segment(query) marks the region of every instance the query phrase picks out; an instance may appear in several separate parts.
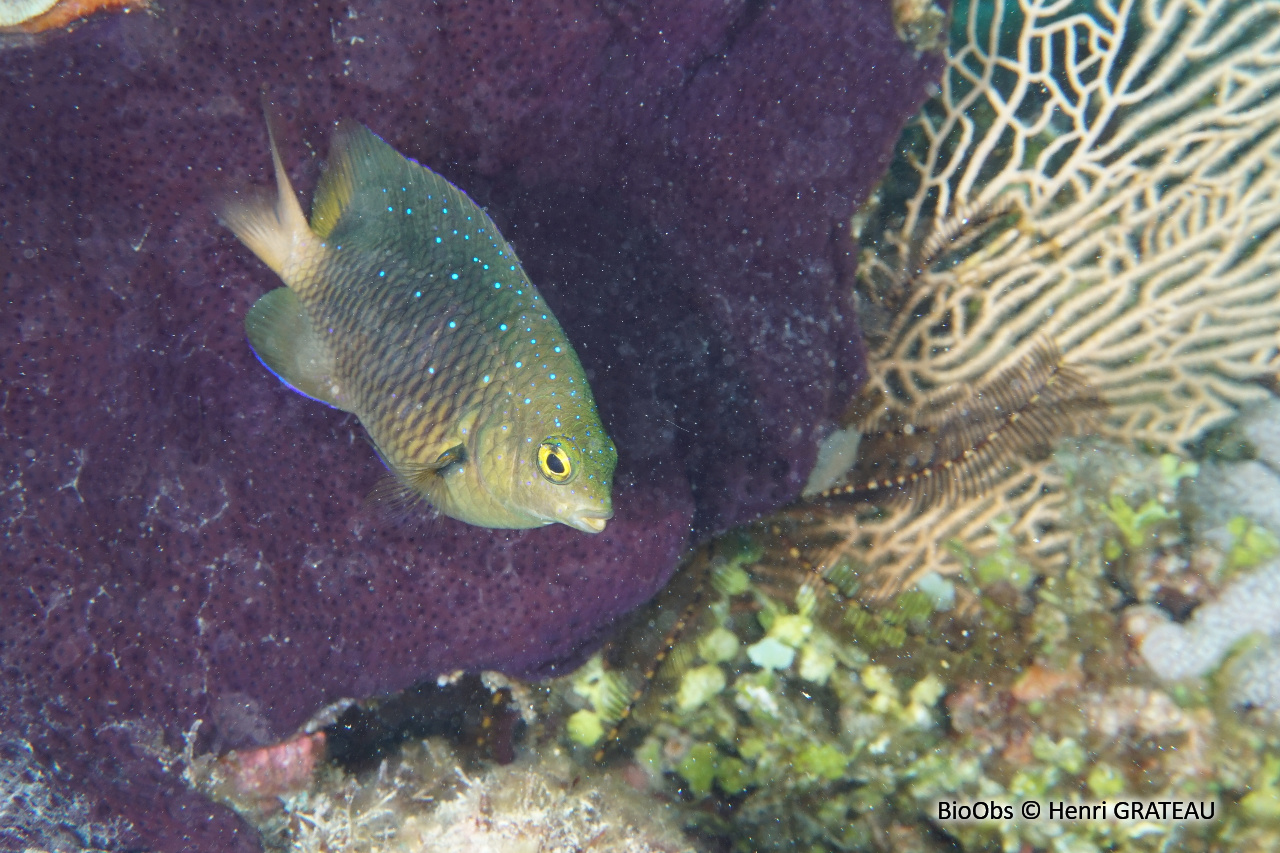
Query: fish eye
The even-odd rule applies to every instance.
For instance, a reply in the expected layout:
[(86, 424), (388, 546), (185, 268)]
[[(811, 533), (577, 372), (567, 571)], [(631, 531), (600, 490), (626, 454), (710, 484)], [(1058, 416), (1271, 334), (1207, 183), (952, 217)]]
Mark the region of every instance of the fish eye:
[(554, 484), (563, 484), (569, 481), (575, 473), (573, 464), (567, 449), (558, 437), (549, 437), (540, 444), (537, 457), (540, 471), (545, 478)]

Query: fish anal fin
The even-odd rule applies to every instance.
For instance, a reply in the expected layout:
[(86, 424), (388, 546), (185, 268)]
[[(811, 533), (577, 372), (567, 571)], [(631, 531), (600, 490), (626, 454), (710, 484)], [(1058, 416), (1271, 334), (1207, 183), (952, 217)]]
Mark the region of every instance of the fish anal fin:
[(286, 385), (303, 395), (338, 409), (348, 410), (340, 384), (335, 380), (333, 358), (316, 332), (302, 303), (288, 287), (281, 287), (269, 292), (257, 301), (246, 317), (245, 326), (250, 345), (261, 362)]

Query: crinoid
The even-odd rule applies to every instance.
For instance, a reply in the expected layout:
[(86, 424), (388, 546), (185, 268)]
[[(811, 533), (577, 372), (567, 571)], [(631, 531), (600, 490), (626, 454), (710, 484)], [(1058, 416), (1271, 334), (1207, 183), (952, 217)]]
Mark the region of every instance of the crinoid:
[(1113, 423), (1125, 436), (1163, 446), (1184, 444), (1268, 393), (1255, 381), (1280, 369), (1280, 280), (1280, 193), (1276, 192), (1280, 145), (1280, 104), (1269, 95), (1280, 82), (1280, 9), (1273, 4), (1176, 0), (1097, 0), (1084, 6), (1042, 0), (957, 5), (956, 39), (941, 89), (904, 136), (897, 163), (875, 201), (859, 215), (860, 291), (869, 300), (891, 290), (901, 306), (889, 323), (870, 329), (875, 361), (868, 389), (898, 396), (909, 405), (941, 388), (986, 377), (1024, 341), (1042, 335), (1055, 341), (1069, 361), (1091, 371), (1113, 409)]
[(1007, 366), (976, 387), (963, 384), (949, 386), (905, 415), (880, 406), (861, 428), (860, 456), (844, 484), (820, 491), (808, 498), (811, 502), (847, 498), (876, 502), (905, 502), (920, 510), (940, 502), (957, 503), (978, 498), (1003, 479), (1027, 455), (1046, 457), (1054, 442), (1064, 436), (1096, 432), (1106, 405), (1080, 371), (1064, 362), (1053, 342), (1046, 339), (1036, 341)]
[[(1270, 393), (1280, 360), (1280, 98), (1280, 4), (1216, 0), (1004, 0), (955, 4), (950, 55), (940, 90), (902, 137), (896, 160), (875, 197), (854, 218), (854, 235), (862, 246), (856, 290), (871, 352), (868, 385), (849, 411), (847, 433), (861, 432), (855, 463), (842, 479), (828, 476), (800, 505), (765, 523), (764, 537), (781, 542), (750, 565), (752, 593), (798, 605), (797, 590), (825, 588), (848, 606), (881, 604), (929, 575), (959, 572), (966, 553), (1013, 553), (1040, 572), (1065, 567), (1075, 536), (1060, 523), (1066, 492), (1052, 452), (1063, 437), (1099, 431), (1130, 447), (1178, 450)], [(688, 600), (674, 587), (650, 608), (683, 625)], [(666, 658), (682, 638), (663, 630)]]
[[(850, 480), (888, 480), (909, 496), (922, 487), (935, 452), (945, 457), (976, 439), (974, 467), (924, 492), (947, 500), (906, 501), (858, 512), (862, 522), (842, 553), (879, 574), (878, 594), (891, 594), (927, 571), (956, 568), (945, 543), (956, 540), (978, 551), (992, 543), (992, 521), (1004, 517), (1009, 532), (1039, 560), (1067, 554), (1067, 536), (1055, 527), (1059, 479), (1043, 454), (1024, 456), (1029, 437), (1078, 432), (1108, 404), (1106, 431), (1123, 443), (1177, 450), (1234, 416), (1241, 406), (1267, 397), (1280, 362), (1280, 102), (1269, 96), (1280, 82), (1280, 6), (1222, 0), (1098, 0), (1080, 5), (1047, 0), (1009, 0), (995, 4), (957, 4), (948, 66), (939, 92), (904, 135), (896, 162), (875, 198), (855, 218), (855, 235), (863, 245), (857, 286), (873, 355), (860, 424), (868, 431)], [(1044, 401), (1041, 420), (1003, 444), (980, 440), (988, 421), (1006, 416), (1005, 402), (966, 389), (997, 388), (1020, 370), (1033, 380), (1049, 361), (1034, 352), (1040, 339), (1060, 349), (1065, 389), (1093, 385), (1084, 395)], [(964, 398), (979, 406), (971, 419), (957, 407)], [(960, 419), (946, 432), (948, 413)]]

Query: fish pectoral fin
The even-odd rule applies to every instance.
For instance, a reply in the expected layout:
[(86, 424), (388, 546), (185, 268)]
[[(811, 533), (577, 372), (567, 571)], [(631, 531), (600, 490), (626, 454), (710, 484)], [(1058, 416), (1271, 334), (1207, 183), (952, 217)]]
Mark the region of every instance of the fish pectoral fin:
[(425, 499), (425, 494), (392, 472), (387, 472), (378, 481), (365, 498), (365, 506), (375, 511), (378, 516), (390, 521), (399, 521), (405, 519), (412, 508)]
[(305, 309), (295, 294), (286, 286), (269, 292), (257, 301), (246, 317), (245, 325), (250, 345), (261, 362), (286, 385), (305, 396), (339, 409), (348, 410), (339, 383), (334, 379), (334, 360), (316, 332)]
[(397, 472), (390, 469), (374, 486), (366, 497), (365, 504), (383, 517), (394, 520), (403, 519), (414, 506), (421, 502), (433, 503), (433, 497), (441, 486), (441, 478), (448, 470), (466, 461), (466, 450), (461, 444), (445, 449), (431, 464), (413, 464), (401, 466)]
[(466, 461), (467, 455), (465, 445), (459, 444), (444, 450), (431, 467), (437, 475), (443, 474), (451, 467), (461, 464)]

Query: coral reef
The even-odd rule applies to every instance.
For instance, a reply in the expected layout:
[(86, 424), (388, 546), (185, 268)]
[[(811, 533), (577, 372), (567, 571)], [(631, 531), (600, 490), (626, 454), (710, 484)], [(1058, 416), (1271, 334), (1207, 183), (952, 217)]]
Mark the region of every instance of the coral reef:
[[(1010, 2), (956, 4), (952, 54), (942, 90), (904, 137), (899, 158), (855, 231), (865, 241), (860, 280), (871, 346), (869, 390), (847, 419), (864, 430), (846, 489), (865, 500), (860, 470), (918, 500), (858, 507), (806, 503), (699, 552), (626, 636), (555, 691), (566, 723), (563, 738), (586, 761), (605, 756), (685, 808), (685, 824), (711, 844), (737, 850), (1273, 850), (1280, 841), (1280, 732), (1275, 714), (1280, 676), (1275, 629), (1275, 533), (1217, 497), (1222, 536), (1204, 533), (1198, 497), (1234, 490), (1221, 428), (1250, 405), (1273, 406), (1280, 327), (1275, 175), (1280, 113), (1269, 93), (1280, 80), (1280, 6), (1237, 2)], [(1063, 442), (1039, 426), (1043, 446), (1000, 457), (1002, 477), (955, 480), (933, 495), (908, 473), (930, 466), (956, 399), (973, 410), (974, 454), (1035, 397), (1045, 337), (1110, 405), (1105, 434)], [(1200, 819), (1109, 814), (1087, 820), (947, 819), (941, 803), (1025, 803), (1195, 802)], [(825, 450), (822, 483), (851, 451), (848, 435)], [(667, 634), (647, 664), (625, 651)], [(1268, 416), (1239, 427), (1265, 447)], [(909, 459), (883, 458), (885, 446), (913, 448)]]
[(1231, 533), (1226, 527), (1233, 519), (1244, 517), (1268, 530), (1280, 530), (1280, 400), (1272, 400), (1248, 410), (1226, 430), (1212, 437), (1220, 458), (1208, 462), (1202, 475), (1193, 482), (1193, 498), (1200, 511), (1193, 520), (1200, 535), (1224, 544)]
[(1280, 442), (1275, 419), (1280, 409), (1280, 400), (1273, 400), (1249, 410), (1205, 445), (1211, 455), (1188, 482), (1189, 520), (1197, 540), (1211, 543), (1226, 556), (1217, 572), (1204, 572), (1193, 585), (1179, 584), (1174, 601), (1182, 598), (1195, 606), (1188, 619), (1179, 621), (1186, 607), (1170, 607), (1168, 597), (1151, 596), (1160, 606), (1131, 607), (1126, 621), (1148, 666), (1163, 680), (1199, 678), (1223, 670), (1216, 676), (1235, 705), (1280, 713), (1280, 614), (1275, 607), (1280, 598), (1280, 564), (1273, 559), (1280, 553), (1280, 540), (1273, 531), (1280, 530), (1280, 479), (1275, 470), (1280, 461)]
[[(616, 743), (605, 746), (610, 762), (683, 806), (684, 822), (709, 844), (736, 850), (878, 850), (1265, 851), (1275, 846), (1280, 784), (1280, 727), (1239, 715), (1231, 706), (1270, 700), (1258, 678), (1274, 672), (1274, 654), (1246, 658), (1224, 679), (1166, 684), (1131, 644), (1132, 619), (1170, 600), (1170, 587), (1197, 577), (1203, 609), (1238, 594), (1217, 589), (1234, 552), (1190, 539), (1186, 482), (1199, 475), (1197, 466), (1171, 455), (1136, 454), (1116, 442), (1077, 441), (1054, 454), (1064, 475), (1063, 518), (1078, 540), (1066, 568), (1033, 562), (1004, 527), (993, 548), (974, 552), (954, 539), (948, 546), (963, 569), (947, 579), (936, 574), (873, 608), (859, 602), (859, 587), (875, 580), (847, 559), (822, 574), (815, 572), (829, 546), (799, 519), (785, 515), (718, 542), (682, 571), (702, 575), (706, 599), (645, 690)], [(573, 725), (576, 719), (617, 717), (641, 674), (604, 657), (553, 688), (567, 722), (562, 738), (588, 763), (600, 748), (603, 726)], [(1092, 820), (948, 820), (938, 803), (997, 802), (1017, 806), (1030, 799), (1074, 803), (1182, 800), (1214, 811), (1212, 820), (1128, 819), (1114, 813)], [(690, 593), (681, 578), (638, 618), (638, 637), (650, 634)], [(1253, 571), (1257, 554), (1242, 561), (1237, 571)], [(1272, 606), (1255, 595), (1252, 608), (1260, 613)]]
[(674, 820), (674, 810), (655, 801), (607, 774), (586, 772), (554, 746), (509, 765), (465, 770), (461, 759), (441, 738), (412, 742), (374, 769), (358, 776), (328, 767), (307, 790), (284, 797), (278, 813), (258, 816), (267, 850), (294, 853), (504, 853), (511, 851), (606, 851), (610, 853), (694, 853)]
[[(877, 421), (912, 424), (959, 387), (974, 386), (1020, 360), (1046, 336), (1110, 405), (1108, 432), (1124, 441), (1182, 451), (1247, 405), (1264, 400), (1280, 366), (1280, 239), (1275, 228), (1280, 205), (1275, 189), (1280, 105), (1268, 95), (1280, 81), (1280, 10), (1270, 3), (1097, 0), (1081, 4), (1019, 0), (993, 4), (957, 3), (951, 52), (940, 92), (904, 134), (897, 158), (875, 199), (856, 216), (856, 235), (862, 242), (858, 279), (871, 350), (866, 404)], [(1072, 534), (1061, 525), (1061, 479), (1043, 455), (1015, 461), (995, 489), (949, 506), (864, 514), (844, 552), (884, 572), (872, 595), (889, 595), (930, 571), (957, 571), (960, 565), (942, 544), (954, 537), (981, 549), (994, 544), (994, 520), (1007, 515), (1014, 535), (1040, 559), (1066, 560)]]
[[(321, 705), (393, 690), (459, 668), (530, 674), (561, 671), (583, 657), (616, 620), (659, 589), (692, 535), (744, 521), (797, 496), (817, 449), (864, 370), (855, 313), (838, 281), (851, 272), (847, 213), (879, 179), (901, 127), (942, 65), (899, 40), (884, 2), (529, 4), (486, 2), (419, 5), (372, 1), (351, 4), (175, 3), (146, 14), (96, 16), (57, 40), (0, 54), (0, 282), (6, 309), (0, 341), (0, 510), (6, 583), (0, 591), (0, 661), (6, 675), (0, 727), (23, 735), (101, 815), (127, 818), (136, 844), (160, 851), (251, 850), (257, 843), (247, 825), (183, 789), (135, 739), (145, 729), (174, 744), (200, 719), (198, 751), (261, 747), (288, 737)], [(258, 91), (265, 86), (281, 106), (290, 151), (318, 150), (337, 117), (355, 117), (468, 190), (499, 222), (574, 342), (621, 455), (615, 519), (602, 537), (469, 530), (444, 519), (385, 526), (360, 507), (379, 470), (355, 423), (290, 396), (261, 371), (243, 341), (242, 316), (272, 282), (212, 221), (212, 196), (265, 180)], [(317, 158), (287, 163), (299, 192), (311, 191)]]

